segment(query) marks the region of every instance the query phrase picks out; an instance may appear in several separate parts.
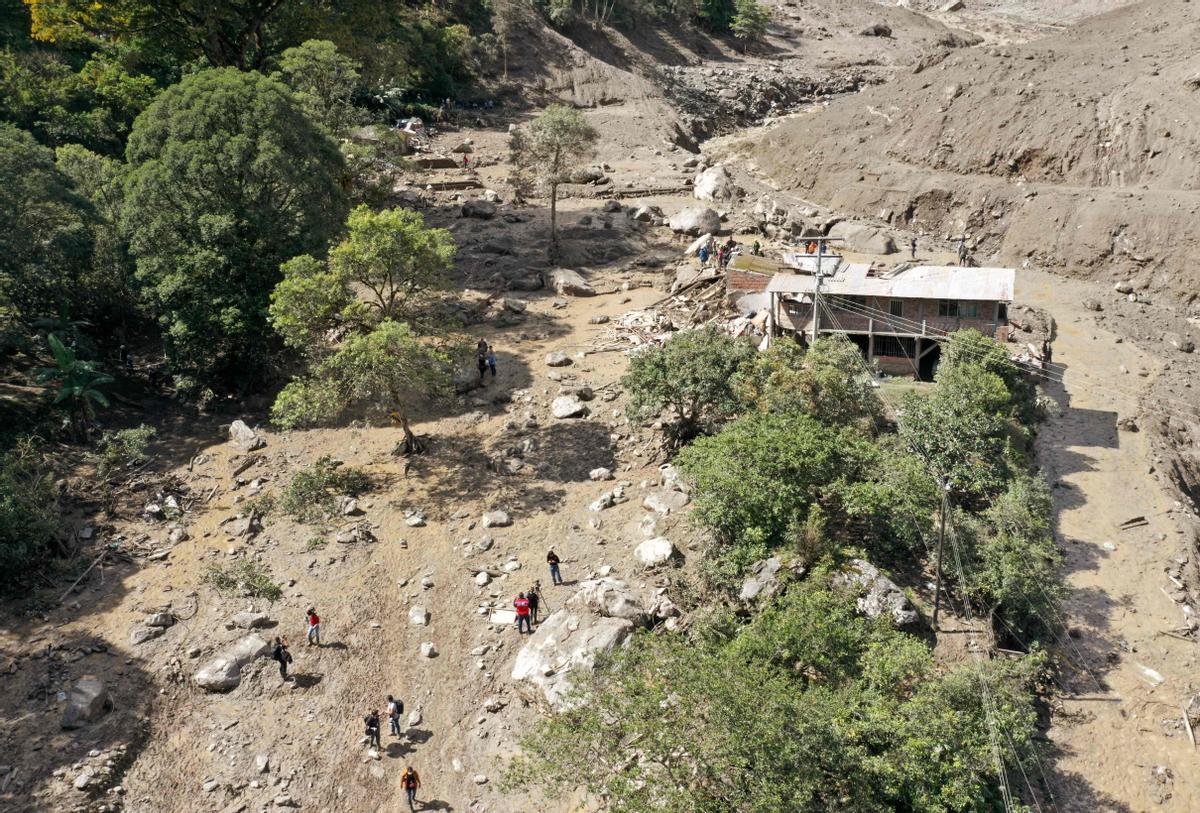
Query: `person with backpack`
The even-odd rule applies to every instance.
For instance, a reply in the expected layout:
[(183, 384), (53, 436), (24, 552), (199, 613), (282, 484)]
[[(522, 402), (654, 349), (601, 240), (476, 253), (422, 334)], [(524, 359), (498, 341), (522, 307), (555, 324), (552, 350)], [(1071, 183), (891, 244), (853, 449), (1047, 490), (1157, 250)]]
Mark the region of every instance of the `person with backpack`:
[(537, 590), (537, 584), (526, 593), (526, 595), (529, 605), (531, 620), (533, 624), (538, 624), (538, 610), (540, 602), (540, 597)]
[(532, 634), (532, 628), (530, 622), (530, 602), (523, 591), (513, 603), (516, 609), (517, 619), (517, 626), (519, 634), (524, 628)]
[(285, 683), (288, 679), (287, 669), (289, 664), (294, 660), (289, 650), (285, 639), (276, 636), (271, 657), (279, 663), (279, 669), (281, 677)]
[(407, 801), (411, 810), (415, 810), (414, 804), (417, 789), (421, 786), (419, 775), (412, 766), (407, 766), (401, 777), (401, 782), (406, 794)]
[(403, 701), (395, 699), (392, 695), (387, 695), (387, 713), (389, 718), (390, 732), (393, 736), (399, 737), (401, 733), (400, 726), (400, 719), (404, 709)]
[(381, 749), (380, 736), (380, 718), (378, 710), (373, 710), (364, 718), (365, 728), (365, 733), (368, 740), (368, 744), (377, 749)]
[(320, 646), (320, 618), (316, 613), (314, 607), (309, 607), (306, 613), (307, 635), (308, 645), (314, 645)]
[(560, 560), (553, 550), (550, 550), (547, 555), (547, 559), (553, 584), (560, 586), (563, 582), (560, 571)]

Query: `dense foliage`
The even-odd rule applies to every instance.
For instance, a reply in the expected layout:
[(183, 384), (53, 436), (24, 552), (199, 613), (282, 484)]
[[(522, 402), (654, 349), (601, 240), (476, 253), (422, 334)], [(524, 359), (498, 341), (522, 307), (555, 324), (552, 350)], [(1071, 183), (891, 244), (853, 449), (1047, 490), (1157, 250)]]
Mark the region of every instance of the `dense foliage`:
[(269, 332), (265, 316), (270, 293), (280, 276), (280, 264), (295, 255), (322, 251), (345, 217), (345, 201), (338, 180), (344, 164), (339, 151), (326, 132), (306, 117), (285, 86), (258, 74), (222, 69), (199, 72), (164, 92), (137, 121), (127, 149), (129, 172), (123, 218), (140, 281), (157, 312), (173, 367), (204, 380), (250, 380), (260, 373), (268, 355)]
[(53, 469), (46, 459), (38, 441), (32, 437), (18, 439), (11, 449), (0, 454), (0, 591), (7, 591), (29, 586), (24, 582), (29, 574), (43, 566), (47, 557), (56, 552), (63, 527), (60, 508), (57, 503)]
[(850, 598), (828, 588), (828, 576), (819, 572), (787, 592), (784, 597), (744, 626), (720, 614), (689, 634), (641, 635), (580, 688), (588, 700), (539, 725), (522, 742), (524, 753), (507, 776), (509, 784), (539, 783), (553, 791), (568, 792), (582, 785), (604, 798), (612, 811), (693, 813), (739, 811), (985, 811), (1005, 809), (995, 780), (998, 754), (1010, 768), (1033, 758), (1036, 716), (1029, 688), (1039, 661), (978, 663), (942, 675), (935, 667), (928, 647), (919, 639), (858, 615)]
[(279, 506), (282, 511), (298, 521), (313, 522), (334, 511), (338, 496), (356, 496), (369, 489), (371, 483), (369, 475), (361, 469), (341, 465), (328, 456), (323, 456), (310, 466), (306, 467), (295, 474), (279, 502)]

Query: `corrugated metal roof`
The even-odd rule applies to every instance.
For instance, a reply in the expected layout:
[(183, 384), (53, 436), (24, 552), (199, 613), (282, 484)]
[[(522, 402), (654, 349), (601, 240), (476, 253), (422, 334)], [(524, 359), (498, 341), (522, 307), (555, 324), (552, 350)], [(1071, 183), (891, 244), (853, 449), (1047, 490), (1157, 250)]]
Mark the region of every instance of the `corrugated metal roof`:
[[(883, 276), (869, 276), (869, 264), (851, 263), (840, 267), (835, 274), (824, 277), (821, 291), (828, 295), (875, 296), (917, 299), (942, 299), (1011, 302), (1014, 296), (1015, 270), (1008, 268), (980, 268), (949, 266), (917, 266)], [(811, 293), (815, 288), (815, 276), (807, 274), (776, 274), (769, 283), (767, 290), (776, 293)]]

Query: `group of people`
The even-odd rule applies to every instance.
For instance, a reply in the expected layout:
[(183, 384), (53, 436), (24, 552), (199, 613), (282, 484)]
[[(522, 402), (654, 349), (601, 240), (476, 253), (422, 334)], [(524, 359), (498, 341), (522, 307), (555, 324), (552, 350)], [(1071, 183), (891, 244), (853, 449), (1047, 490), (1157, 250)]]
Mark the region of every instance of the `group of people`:
[(481, 338), (477, 344), (476, 352), (479, 381), (482, 385), (485, 379), (485, 374), (490, 370), (493, 381), (496, 377), (497, 373), (496, 355), (493, 347), (490, 346), (487, 341)]
[[(540, 589), (540, 581), (527, 591), (519, 593), (513, 603), (516, 613), (516, 621), (518, 633), (525, 632), (532, 634), (532, 626), (538, 623), (538, 613), (541, 602)], [(563, 584), (560, 565), (561, 561), (557, 554), (551, 549), (548, 553), (546, 559), (549, 567), (552, 583), (557, 586)]]
[(718, 268), (724, 271), (732, 257), (741, 252), (741, 247), (731, 235), (725, 242), (718, 246), (714, 237), (710, 235), (708, 240), (703, 243), (698, 251), (698, 256), (702, 266), (706, 266), (710, 258), (715, 259)]

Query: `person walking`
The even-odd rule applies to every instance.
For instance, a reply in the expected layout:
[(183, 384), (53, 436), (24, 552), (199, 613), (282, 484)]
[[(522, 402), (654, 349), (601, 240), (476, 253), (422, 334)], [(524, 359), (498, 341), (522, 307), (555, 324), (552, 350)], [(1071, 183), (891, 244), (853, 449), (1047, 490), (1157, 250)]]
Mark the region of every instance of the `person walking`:
[(388, 695), (386, 711), (389, 719), (390, 732), (392, 736), (399, 737), (401, 733), (400, 726), (400, 719), (404, 710), (404, 705), (402, 701), (395, 699), (392, 695)]
[(530, 621), (530, 602), (525, 593), (521, 592), (513, 603), (516, 610), (517, 620), (517, 628), (519, 633), (525, 630), (532, 634), (532, 629)]
[(402, 786), (405, 791), (407, 801), (411, 810), (415, 810), (416, 792), (421, 786), (419, 775), (412, 766), (407, 766), (401, 777), (402, 782)]
[(550, 573), (553, 585), (561, 585), (563, 582), (560, 571), (560, 560), (556, 553), (551, 549), (548, 553), (546, 559), (549, 566)]
[(493, 380), (495, 380), (497, 373), (497, 364), (496, 355), (493, 347), (489, 346), (486, 356), (486, 362), (491, 374)]
[(477, 358), (477, 368), (479, 376), (479, 382), (482, 384), (484, 380), (484, 376), (487, 369), (487, 357), (490, 350), (488, 343), (481, 338), (477, 344), (476, 352)]
[(912, 238), (911, 236), (909, 247), (910, 247), (911, 259), (915, 261), (916, 260), (917, 244), (917, 239), (914, 235)]
[(968, 253), (964, 234), (964, 236), (960, 236), (957, 249), (959, 265), (961, 266), (965, 265)]
[(307, 633), (307, 641), (309, 646), (315, 645), (320, 647), (320, 619), (316, 612), (314, 607), (309, 607), (306, 613)]
[(532, 624), (538, 624), (538, 612), (540, 601), (540, 597), (537, 591), (537, 584), (525, 594), (529, 603), (529, 607)]
[(284, 682), (288, 681), (287, 667), (294, 660), (288, 649), (286, 640), (279, 637), (275, 637), (274, 644), (271, 657), (279, 663), (279, 669), (281, 677)]
[(372, 746), (377, 750), (381, 748), (380, 737), (380, 718), (378, 710), (373, 710), (364, 718), (365, 728), (365, 733), (368, 740), (368, 744)]

